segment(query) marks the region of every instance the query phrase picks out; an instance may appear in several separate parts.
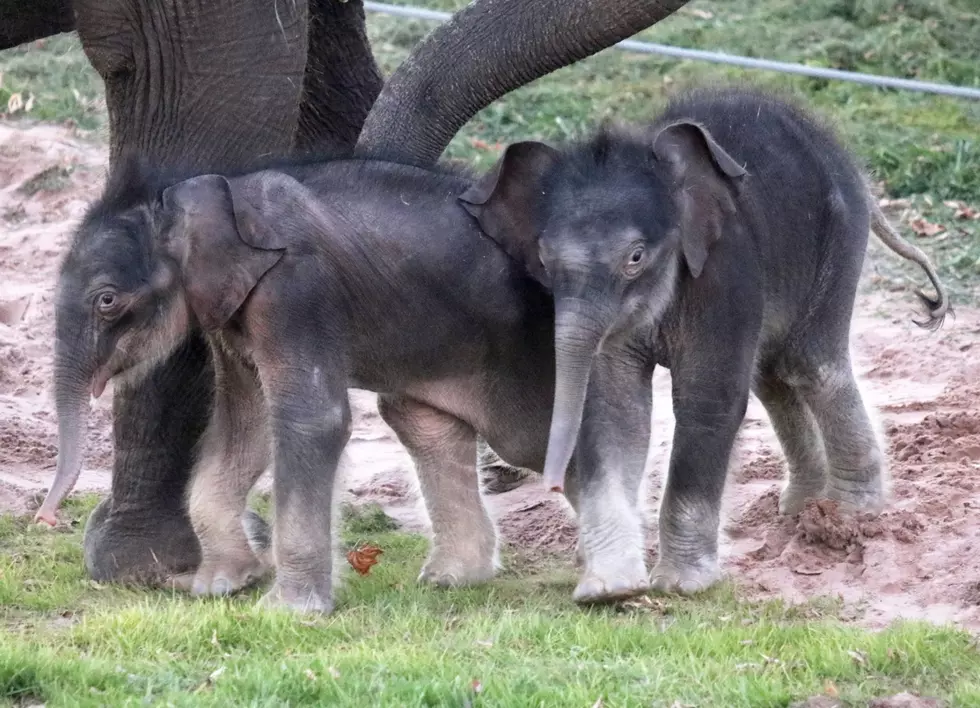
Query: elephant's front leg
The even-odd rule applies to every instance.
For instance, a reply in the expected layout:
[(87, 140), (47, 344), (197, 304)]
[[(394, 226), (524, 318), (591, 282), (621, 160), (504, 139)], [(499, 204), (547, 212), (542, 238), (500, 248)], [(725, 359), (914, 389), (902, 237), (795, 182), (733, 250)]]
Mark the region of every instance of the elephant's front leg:
[[(338, 578), (335, 549), (336, 533), (335, 487), (340, 459), (351, 433), (351, 416), (345, 378), (341, 375), (342, 369), (334, 362), (313, 363), (317, 359), (310, 357), (301, 362), (283, 364), (284, 358), (260, 369), (267, 402), (274, 449), (274, 482), (275, 516), (273, 531), (273, 548), (276, 566), (276, 582), (260, 602), (265, 606), (286, 608), (298, 611), (330, 613), (333, 608), (333, 587)], [(300, 359), (295, 352), (288, 356)]]
[(617, 351), (600, 354), (594, 361), (580, 436), (574, 462), (568, 476), (567, 495), (578, 515), (580, 531), (578, 553), (583, 570), (572, 597), (579, 603), (614, 601), (642, 593), (649, 588), (645, 560), (645, 536), (640, 495), (649, 443), (652, 396), (651, 382), (653, 367), (632, 357), (628, 352)]
[(193, 579), (191, 590), (195, 594), (228, 594), (259, 580), (269, 567), (257, 557), (247, 541), (243, 520), (249, 492), (269, 463), (270, 445), (265, 405), (257, 375), (240, 362), (226, 355), (217, 346), (214, 351), (216, 386), (214, 409), (202, 442), (188, 498), (188, 510), (201, 547), (202, 561)]
[[(751, 375), (752, 348), (735, 345), (728, 347), (710, 346), (706, 344), (703, 349), (694, 348), (676, 359), (678, 364), (672, 372), (675, 427), (667, 482), (659, 517), (660, 543), (659, 560), (651, 576), (651, 584), (655, 590), (692, 594), (707, 589), (721, 578), (717, 552), (721, 502), (732, 446), (746, 411)], [(719, 351), (730, 353), (723, 360), (713, 361)]]
[(483, 503), (476, 466), (477, 456), (476, 434), (472, 427), (452, 415), (410, 398), (381, 395), (378, 402), (380, 414), (409, 452), (415, 464), (425, 504), (432, 523), (433, 542), (431, 551), (418, 579), (440, 586), (456, 586), (483, 582), (492, 578), (498, 565), (498, 552), (496, 531)]

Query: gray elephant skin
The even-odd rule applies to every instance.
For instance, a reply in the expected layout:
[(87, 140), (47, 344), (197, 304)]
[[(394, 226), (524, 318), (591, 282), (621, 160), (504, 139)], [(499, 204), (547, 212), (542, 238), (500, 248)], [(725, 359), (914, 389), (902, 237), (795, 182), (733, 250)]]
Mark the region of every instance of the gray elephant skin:
[[(734, 439), (752, 390), (765, 406), (788, 462), (788, 481), (779, 500), (782, 514), (798, 513), (807, 499), (826, 495), (851, 511), (878, 513), (885, 502), (883, 456), (853, 373), (849, 350), (850, 321), (870, 229), (895, 251), (922, 266), (938, 293), (935, 300), (920, 294), (929, 311), (925, 326), (940, 327), (948, 308), (947, 297), (928, 259), (889, 226), (871, 195), (866, 178), (831, 133), (791, 102), (747, 89), (702, 90), (676, 100), (651, 126), (606, 128), (587, 141), (558, 149), (534, 141), (509, 145), (496, 167), (461, 197), (483, 228), (555, 297), (557, 371), (554, 409), (544, 473), (548, 485), (560, 489), (568, 461), (575, 460), (585, 499), (610, 504), (617, 493), (623, 506), (619, 526), (604, 530), (625, 540), (640, 537), (639, 488), (649, 442), (650, 376), (658, 364), (671, 370), (675, 430), (659, 520), (660, 558), (650, 577), (654, 589), (692, 593), (713, 585), (720, 577), (717, 550), (720, 504)], [(619, 569), (607, 569), (602, 577), (641, 577), (642, 553), (623, 552)], [(606, 542), (600, 533), (582, 537)]]
[[(427, 36), (382, 86), (382, 78), (369, 46), (362, 0), (314, 0), (282, 3), (265, 0), (170, 0), (164, 3), (141, 0), (12, 0), (0, 4), (0, 50), (61, 32), (76, 30), (88, 59), (105, 83), (110, 129), (110, 169), (116, 171), (124, 154), (134, 149), (152, 162), (194, 168), (199, 174), (258, 165), (270, 156), (311, 153), (358, 154), (425, 166), (433, 164), (460, 127), (491, 101), (526, 83), (601, 50), (652, 25), (685, 5), (687, 0), (609, 0), (598, 13), (592, 0), (475, 0)], [(114, 390), (114, 458), (111, 494), (96, 507), (85, 528), (84, 560), (89, 576), (101, 581), (152, 582), (177, 572), (193, 571), (201, 557), (184, 502), (195, 447), (206, 426), (214, 378), (208, 345), (197, 333), (134, 386)], [(480, 452), (486, 468), (500, 467), (500, 462), (484, 444)]]
[(473, 182), (455, 174), (379, 162), (343, 160), (231, 176), (201, 175), (180, 182), (132, 169), (119, 172), (101, 201), (92, 207), (62, 264), (56, 306), (56, 394), (60, 438), (57, 476), (38, 516), (49, 521), (78, 476), (89, 395), (100, 395), (111, 378), (119, 388), (137, 387), (152, 365), (183, 345), (193, 327), (205, 332), (217, 376), (213, 409), (199, 449), (187, 497), (188, 512), (203, 556), (195, 574), (173, 580), (197, 594), (226, 594), (263, 577), (268, 560), (254, 552), (244, 529), (247, 492), (271, 462), (274, 476), (275, 515), (272, 552), (277, 580), (264, 601), (299, 609), (332, 610), (333, 493), (338, 463), (350, 432), (349, 386), (379, 391), (379, 411), (413, 457), (433, 527), (433, 545), (420, 578), (443, 587), (491, 579), (497, 565), (497, 535), (481, 499), (476, 468), (478, 433), (510, 464), (540, 470), (544, 461), (554, 382), (552, 299), (479, 228), (457, 199)]

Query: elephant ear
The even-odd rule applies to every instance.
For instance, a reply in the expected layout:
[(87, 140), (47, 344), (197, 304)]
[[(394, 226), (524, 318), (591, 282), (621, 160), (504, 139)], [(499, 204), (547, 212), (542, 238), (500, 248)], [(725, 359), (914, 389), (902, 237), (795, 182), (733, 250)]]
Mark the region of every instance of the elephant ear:
[(169, 218), (171, 226), (166, 248), (180, 263), (184, 287), (189, 305), (203, 329), (210, 333), (223, 327), (240, 308), (259, 281), (284, 255), (284, 244), (262, 214), (224, 177), (217, 175), (202, 175), (166, 188), (162, 196), (164, 212)]
[(730, 188), (732, 180), (748, 174), (714, 139), (705, 127), (695, 122), (683, 120), (666, 126), (654, 137), (653, 148), (655, 156), (666, 163), (673, 179), (673, 199), (678, 209), (684, 258), (692, 275), (697, 278), (703, 270), (711, 246), (720, 238), (725, 215), (735, 213), (735, 203)]
[(545, 274), (538, 255), (538, 228), (534, 218), (536, 202), (543, 197), (541, 182), (544, 174), (558, 160), (558, 152), (546, 144), (534, 141), (524, 141), (509, 145), (493, 168), (459, 197), (464, 208), (476, 218), (482, 230), (502, 247), (506, 253), (523, 265), (532, 276), (543, 283)]

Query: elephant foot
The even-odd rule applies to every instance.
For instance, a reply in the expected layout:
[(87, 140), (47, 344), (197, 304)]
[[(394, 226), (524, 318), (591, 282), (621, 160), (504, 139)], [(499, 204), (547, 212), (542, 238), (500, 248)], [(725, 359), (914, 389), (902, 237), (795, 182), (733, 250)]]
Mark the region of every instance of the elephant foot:
[(783, 490), (780, 495), (779, 504), (779, 512), (781, 515), (794, 516), (802, 511), (806, 502), (811, 499), (817, 499), (822, 497), (824, 493), (824, 483), (809, 485), (795, 484), (791, 482)]
[(253, 555), (231, 560), (227, 558), (215, 563), (204, 562), (195, 574), (191, 587), (191, 594), (195, 596), (214, 595), (221, 596), (230, 595), (256, 583), (268, 572), (269, 568)]
[(424, 565), (417, 581), (445, 588), (479, 584), (489, 581), (494, 577), (497, 567), (495, 547), (491, 547), (489, 551), (485, 548), (463, 549), (454, 548), (452, 553), (436, 549)]
[(653, 590), (663, 593), (689, 596), (705, 591), (721, 580), (721, 572), (716, 560), (706, 558), (693, 565), (684, 565), (666, 562), (661, 560), (653, 570), (650, 576), (650, 585)]
[(101, 582), (139, 583), (152, 586), (169, 585), (175, 577), (193, 573), (201, 559), (198, 540), (187, 516), (181, 510), (162, 514), (157, 507), (150, 507), (145, 514), (113, 511), (112, 498), (108, 497), (97, 505), (86, 521), (83, 538), (83, 553), (86, 570), (92, 579)]
[(826, 497), (837, 502), (840, 510), (845, 513), (862, 514), (876, 517), (883, 511), (886, 503), (886, 498), (880, 477), (874, 480), (859, 483), (848, 480), (830, 479), (825, 495)]
[(325, 615), (332, 613), (334, 606), (329, 582), (325, 583), (323, 588), (313, 587), (282, 582), (277, 580), (273, 587), (260, 599), (259, 606), (268, 609), (283, 609), (298, 613), (316, 613)]
[[(581, 578), (573, 593), (573, 600), (580, 604), (595, 604), (615, 602), (643, 594), (648, 591), (649, 585), (646, 575), (646, 571), (641, 564), (641, 568), (626, 569), (618, 573), (601, 575), (589, 572)], [(623, 572), (628, 570), (632, 572)]]

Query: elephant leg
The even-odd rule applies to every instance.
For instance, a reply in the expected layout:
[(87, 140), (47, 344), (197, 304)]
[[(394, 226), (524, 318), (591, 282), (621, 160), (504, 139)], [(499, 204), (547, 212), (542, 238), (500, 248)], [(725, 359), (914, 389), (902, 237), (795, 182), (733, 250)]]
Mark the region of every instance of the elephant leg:
[(84, 562), (89, 575), (97, 581), (134, 581), (154, 583), (193, 571), (200, 562), (200, 548), (184, 503), (186, 489), (194, 459), (195, 443), (205, 428), (211, 401), (212, 370), (207, 345), (202, 337), (193, 336), (163, 364), (137, 384), (116, 389), (113, 402), (115, 453), (111, 494), (98, 505), (88, 519), (84, 534)]
[(194, 470), (188, 501), (189, 513), (201, 547), (202, 560), (193, 580), (192, 591), (195, 595), (210, 594), (219, 595), (230, 594), (259, 580), (268, 568), (256, 555), (247, 539), (244, 515), (249, 492), (269, 463), (270, 445), (265, 404), (260, 385), (254, 373), (215, 346), (214, 351), (216, 386), (214, 409), (200, 445), (200, 454)]
[(652, 396), (652, 367), (618, 352), (595, 357), (577, 450), (567, 480), (567, 495), (578, 516), (579, 523), (578, 560), (582, 568), (579, 581), (572, 598), (581, 604), (612, 601), (642, 593), (648, 589), (641, 497), (641, 488), (649, 445)]
[[(743, 328), (729, 326), (736, 314), (719, 309), (697, 313), (702, 322), (672, 357), (672, 391), (675, 425), (667, 480), (659, 516), (659, 560), (651, 575), (652, 588), (660, 591), (693, 594), (709, 588), (721, 578), (718, 556), (718, 538), (722, 497), (733, 444), (746, 412), (754, 363), (753, 322), (742, 316)], [(718, 352), (724, 352), (724, 365), (713, 363)]]
[(310, 0), (309, 5), (308, 50), (296, 139), (296, 150), (326, 152), (332, 155), (345, 155), (352, 151), (364, 122), (383, 85), (383, 78), (372, 54), (366, 31), (363, 0), (340, 2), (336, 0)]
[(767, 412), (788, 463), (788, 482), (781, 494), (779, 508), (781, 514), (794, 515), (801, 511), (805, 501), (822, 495), (827, 480), (827, 464), (822, 437), (816, 419), (798, 391), (773, 375), (763, 375), (757, 384), (756, 392)]
[[(351, 414), (345, 381), (336, 362), (305, 363), (293, 352), (276, 354), (276, 363), (260, 367), (260, 374), (267, 401), (274, 452), (274, 483), (275, 517), (273, 528), (273, 549), (276, 567), (276, 582), (261, 600), (263, 606), (284, 608), (302, 612), (331, 613), (334, 605), (333, 588), (339, 577), (336, 549), (338, 515), (335, 506), (339, 463), (351, 432)], [(311, 355), (306, 362), (316, 360)]]
[(476, 433), (469, 425), (449, 414), (418, 401), (403, 397), (381, 395), (379, 399), (379, 412), (408, 451), (415, 464), (425, 504), (432, 523), (433, 541), (431, 552), (421, 572), (419, 580), (446, 587), (480, 583), (492, 578), (498, 565), (498, 551), (496, 531), (482, 501), (475, 467), (477, 454)]
[(884, 458), (869, 416), (853, 374), (849, 358), (844, 355), (826, 365), (810, 367), (798, 377), (800, 391), (814, 415), (822, 435), (829, 467), (825, 496), (840, 502), (847, 509), (878, 514), (885, 504), (884, 475)]

